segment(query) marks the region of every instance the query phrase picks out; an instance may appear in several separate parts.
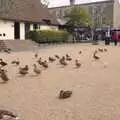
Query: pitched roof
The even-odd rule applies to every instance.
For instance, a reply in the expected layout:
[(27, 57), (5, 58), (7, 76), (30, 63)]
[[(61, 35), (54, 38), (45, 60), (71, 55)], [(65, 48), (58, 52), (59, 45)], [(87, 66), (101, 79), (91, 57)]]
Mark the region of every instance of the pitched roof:
[(0, 12), (0, 18), (3, 19), (12, 20), (19, 21), (34, 22), (42, 22), (43, 18), (44, 19), (50, 20), (52, 24), (57, 24), (57, 22), (55, 18), (55, 17), (50, 14), (48, 9), (43, 7), (43, 6), (40, 2), (40, 0), (12, 0), (12, 4), (7, 12), (4, 11)]

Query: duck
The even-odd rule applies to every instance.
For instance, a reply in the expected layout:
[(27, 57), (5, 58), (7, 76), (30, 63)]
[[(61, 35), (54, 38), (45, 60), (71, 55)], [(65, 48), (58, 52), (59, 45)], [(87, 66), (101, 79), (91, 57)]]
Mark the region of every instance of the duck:
[(41, 56), (38, 61), (37, 61), (39, 65), (42, 65), (43, 64)]
[(3, 67), (7, 65), (9, 64), (5, 62), (4, 63), (3, 59), (0, 59), (0, 65)]
[(11, 62), (11, 64), (20, 65), (20, 61), (15, 60)]
[(75, 60), (75, 64), (77, 68), (80, 68), (81, 67), (81, 63), (78, 62), (78, 60)]
[(79, 51), (79, 54), (82, 54), (82, 51)]
[(28, 65), (24, 65), (26, 66), (22, 68), (20, 66), (19, 70), (24, 71), (28, 71), (29, 69)]
[(37, 75), (41, 74), (41, 70), (37, 68), (37, 65), (35, 64), (33, 64), (34, 68), (33, 70)]
[(9, 80), (9, 79), (5, 71), (6, 70), (1, 70), (0, 72), (0, 76), (3, 81), (6, 82)]
[(67, 53), (66, 56), (66, 57), (70, 57)]
[(7, 110), (1, 109), (0, 110), (0, 119), (1, 119), (5, 118), (3, 117), (6, 116), (6, 115), (16, 119), (17, 120), (18, 120), (18, 117), (14, 114), (13, 113), (13, 112)]
[(59, 60), (60, 64), (62, 61), (65, 61), (65, 57), (64, 56)]
[(49, 56), (49, 61), (52, 62), (56, 61), (55, 60), (54, 58), (50, 57)]
[(68, 61), (72, 61), (72, 58), (70, 57), (66, 57), (67, 62)]
[(60, 58), (57, 54), (55, 55), (54, 55), (57, 59), (61, 59)]
[(42, 61), (42, 65), (44, 68), (48, 68), (48, 65), (46, 59), (43, 63)]
[(72, 93), (72, 91), (67, 91), (61, 90), (59, 94), (59, 99), (65, 99), (71, 97)]
[(38, 53), (35, 53), (34, 57), (37, 58), (38, 57)]
[(19, 70), (19, 74), (23, 76), (24, 76), (28, 74), (28, 70), (20, 69)]
[(63, 60), (61, 61), (59, 61), (61, 65), (66, 66), (69, 64), (65, 61)]
[(95, 51), (93, 55), (93, 57), (96, 61), (97, 60), (101, 58), (95, 54), (97, 54), (97, 51)]

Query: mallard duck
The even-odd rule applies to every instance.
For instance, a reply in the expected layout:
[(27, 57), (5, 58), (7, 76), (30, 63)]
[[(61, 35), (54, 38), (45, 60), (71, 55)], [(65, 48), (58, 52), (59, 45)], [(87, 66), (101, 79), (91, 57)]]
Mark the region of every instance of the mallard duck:
[(5, 71), (6, 70), (1, 70), (0, 72), (0, 76), (3, 81), (6, 82), (9, 80), (9, 79)]
[(34, 57), (37, 58), (38, 57), (38, 53), (35, 53)]
[(66, 57), (70, 57), (67, 53), (66, 56)]
[(41, 70), (37, 68), (37, 65), (35, 64), (33, 64), (34, 68), (33, 70), (37, 75), (41, 74)]
[(13, 113), (13, 112), (6, 110), (0, 109), (0, 119), (3, 119), (5, 117), (3, 116), (7, 116), (6, 115), (16, 119), (17, 120), (18, 120), (18, 117), (14, 114)]
[(29, 69), (28, 65), (24, 65), (26, 66), (22, 68), (20, 67), (19, 69), (23, 71), (28, 71)]
[(97, 54), (97, 51), (95, 51), (93, 55), (93, 57), (96, 61), (97, 60), (101, 58), (95, 54)]
[(82, 51), (79, 51), (79, 54), (82, 54)]
[(59, 59), (61, 58), (57, 55), (53, 55), (58, 59)]
[(5, 63), (1, 58), (0, 61), (0, 65), (3, 67), (7, 65), (6, 61)]
[(42, 65), (43, 61), (42, 63), (42, 58), (40, 57), (38, 61), (37, 61), (39, 65)]
[(66, 66), (69, 64), (67, 62), (63, 60), (64, 61), (59, 61), (61, 65)]
[(75, 64), (77, 68), (81, 67), (81, 63), (78, 62), (78, 60), (75, 60)]
[(72, 58), (70, 57), (66, 57), (67, 62), (68, 61), (72, 61)]
[(20, 69), (19, 70), (19, 74), (23, 76), (24, 76), (28, 74), (28, 70)]
[(56, 61), (55, 60), (54, 58), (50, 57), (49, 56), (49, 61), (52, 62)]
[(13, 61), (12, 60), (11, 64), (19, 65), (20, 63), (20, 61), (15, 61), (17, 60)]
[(42, 61), (42, 65), (44, 68), (48, 68), (48, 65), (46, 59), (43, 63)]
[(62, 61), (65, 61), (65, 57), (64, 56), (59, 60), (60, 64)]
[(59, 95), (59, 99), (65, 99), (71, 97), (72, 93), (72, 91), (67, 91), (61, 90)]

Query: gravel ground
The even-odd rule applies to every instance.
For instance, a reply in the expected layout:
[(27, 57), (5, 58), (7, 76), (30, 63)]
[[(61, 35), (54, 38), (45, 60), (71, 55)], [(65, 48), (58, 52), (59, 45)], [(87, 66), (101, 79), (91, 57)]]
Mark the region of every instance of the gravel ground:
[[(8, 62), (9, 65), (5, 68), (8, 69), (8, 75), (10, 79), (7, 84), (0, 84), (0, 107), (3, 108), (14, 111), (16, 113), (21, 117), (21, 120), (120, 120), (120, 60), (120, 47), (108, 46), (108, 52), (98, 53), (100, 60), (95, 61), (92, 57), (93, 52), (98, 48), (105, 48), (105, 46), (101, 45), (94, 46), (89, 44), (71, 44), (67, 45), (63, 45), (51, 47), (43, 48), (37, 51), (39, 53), (39, 57), (46, 59), (50, 56), (54, 56), (55, 53), (61, 56), (67, 53), (71, 55), (74, 61), (69, 62), (68, 66), (64, 68), (59, 65), (58, 61), (49, 64), (49, 68), (46, 70), (44, 70), (40, 67), (42, 71), (42, 74), (36, 77), (32, 70), (33, 70), (32, 64), (36, 63), (37, 59), (34, 58), (34, 52), (30, 51), (22, 52), (14, 52), (10, 54), (2, 53), (0, 55), (4, 60)], [(29, 74), (24, 77), (20, 77), (18, 73), (18, 67), (11, 65), (11, 61), (17, 59), (15, 58), (19, 58), (21, 62), (21, 67), (28, 64), (30, 68)], [(73, 92), (72, 96), (68, 99), (63, 100), (59, 100), (58, 97), (59, 92), (61, 89), (68, 90), (72, 90)], [(75, 59), (79, 59), (82, 65), (80, 69), (75, 69), (75, 65), (74, 63)], [(82, 54), (80, 55), (77, 53), (82, 49)]]

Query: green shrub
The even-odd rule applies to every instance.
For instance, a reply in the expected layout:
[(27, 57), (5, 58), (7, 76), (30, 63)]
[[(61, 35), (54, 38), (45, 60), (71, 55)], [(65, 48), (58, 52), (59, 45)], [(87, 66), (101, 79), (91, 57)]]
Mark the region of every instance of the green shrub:
[(68, 32), (64, 31), (59, 31), (61, 30), (57, 31), (46, 30), (43, 30), (39, 31), (30, 31), (27, 35), (28, 38), (33, 40), (39, 43), (53, 43), (62, 42), (66, 42), (68, 40), (68, 36), (69, 36)]

